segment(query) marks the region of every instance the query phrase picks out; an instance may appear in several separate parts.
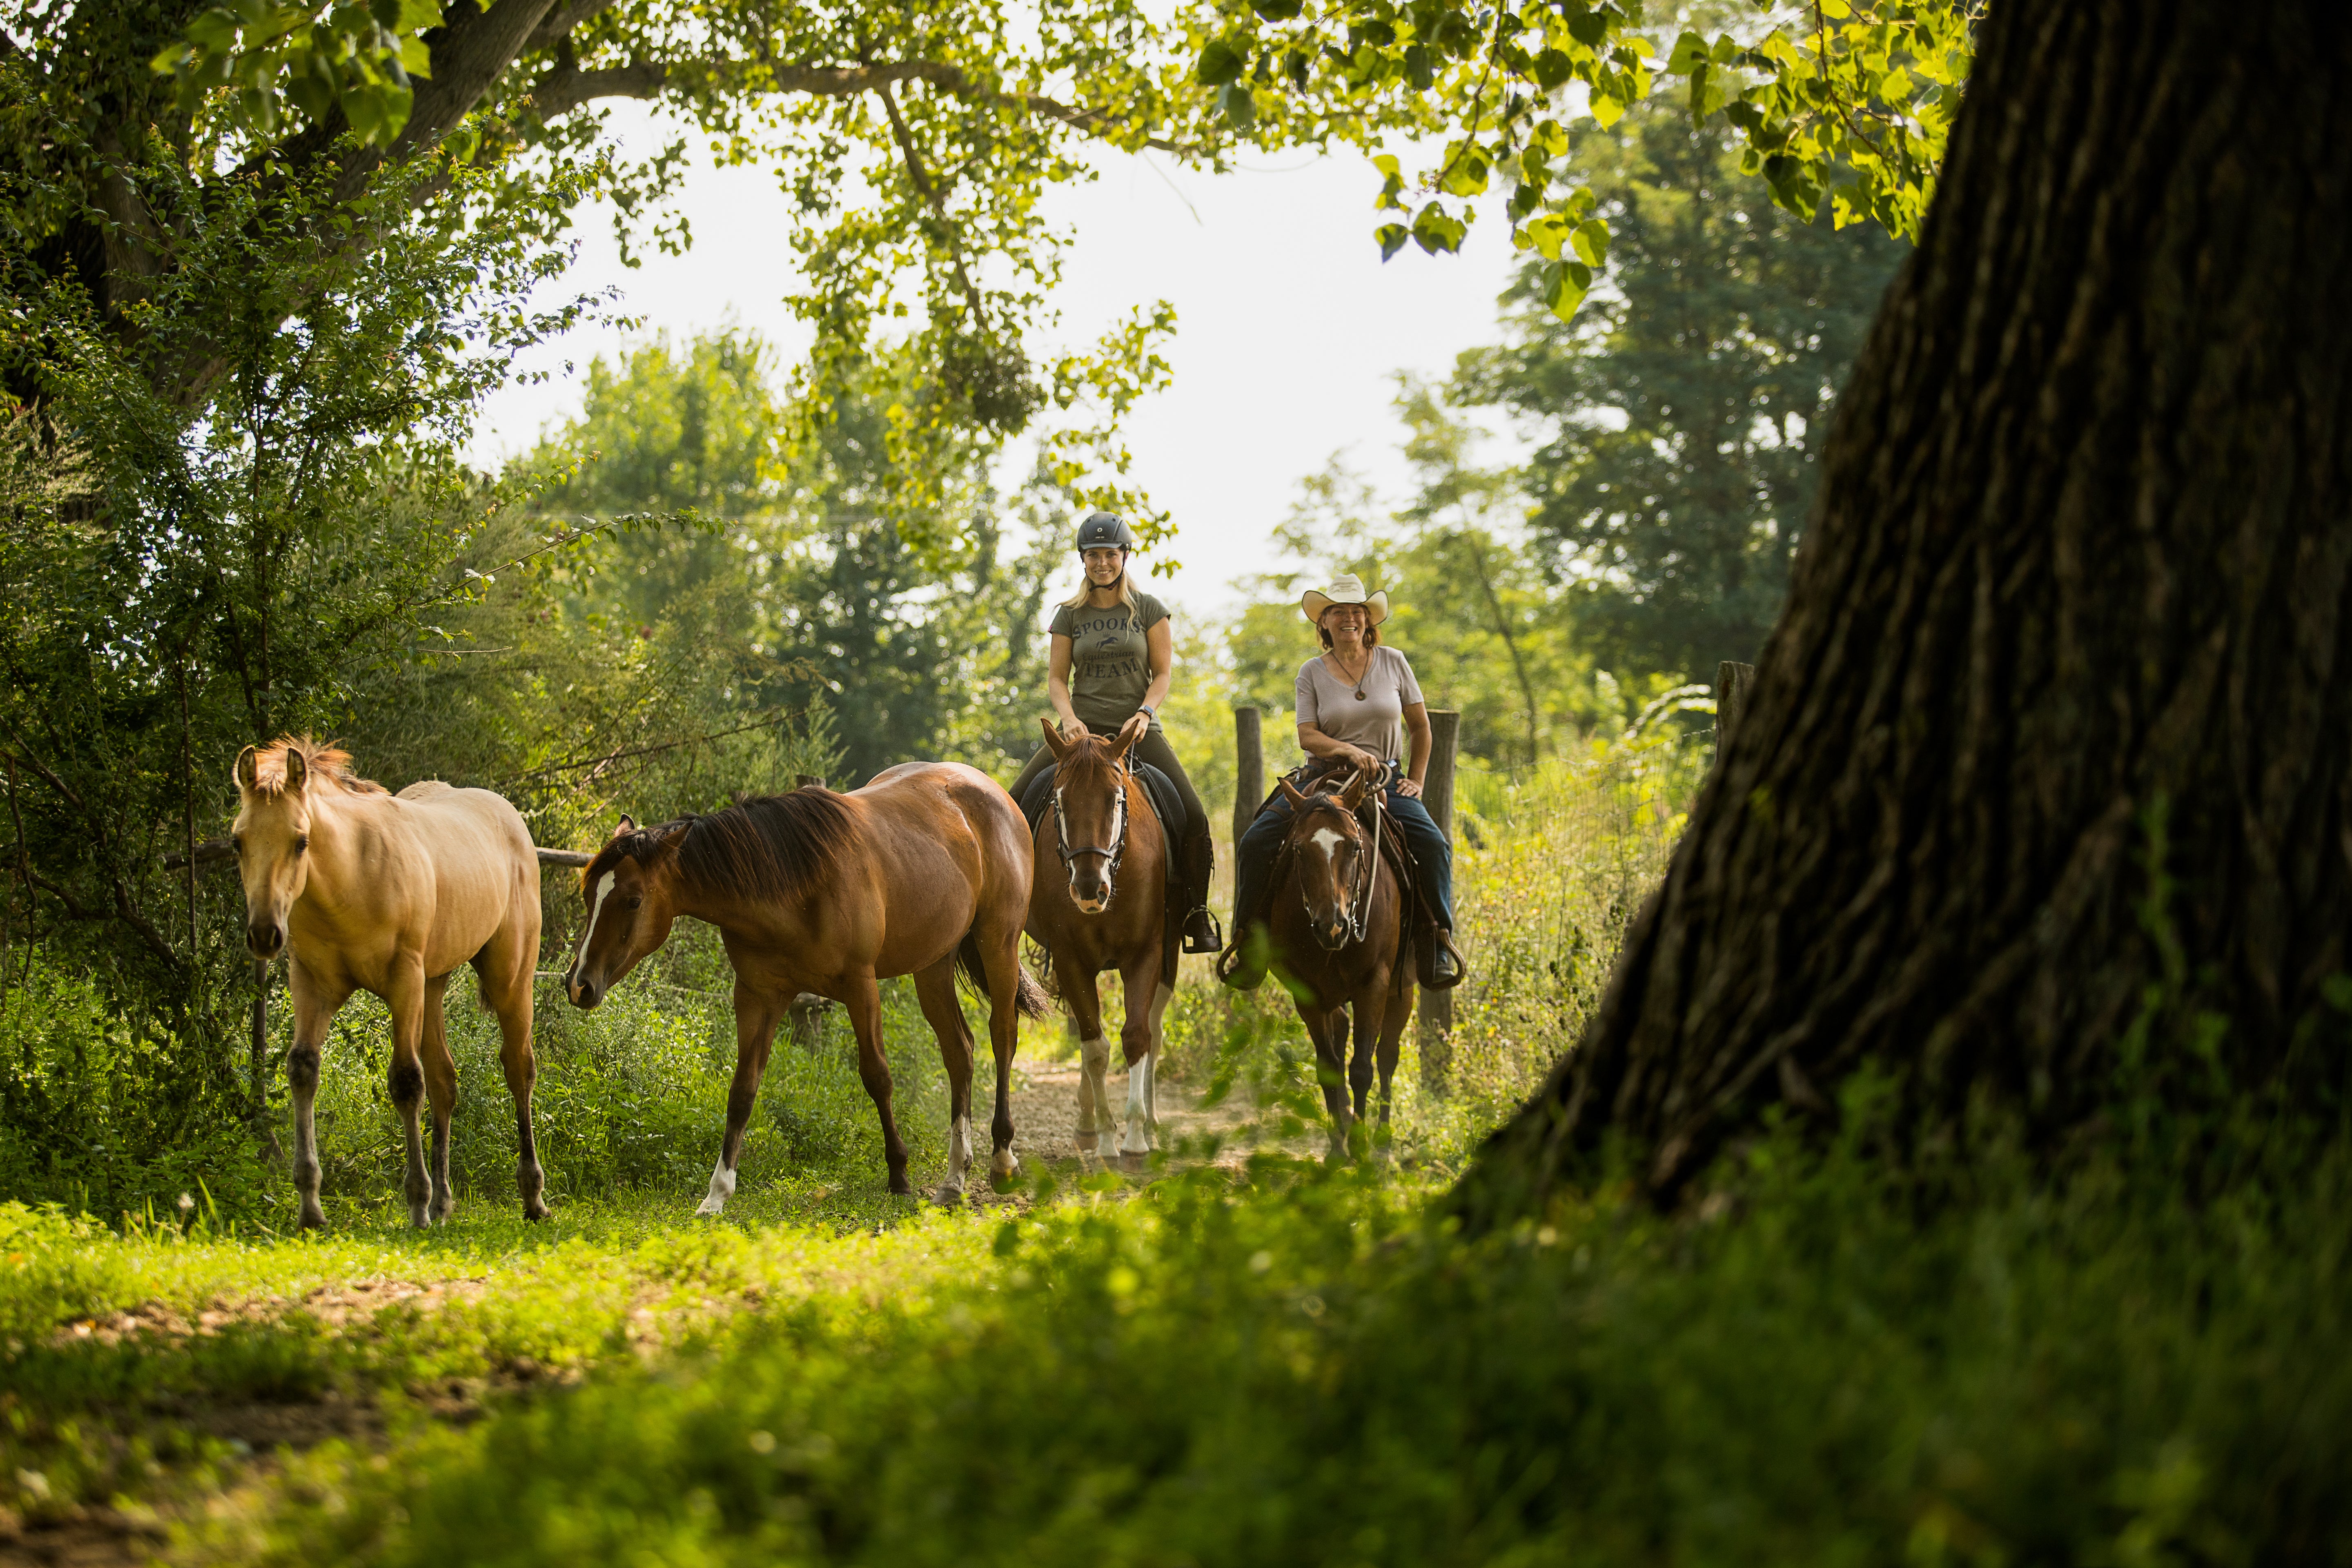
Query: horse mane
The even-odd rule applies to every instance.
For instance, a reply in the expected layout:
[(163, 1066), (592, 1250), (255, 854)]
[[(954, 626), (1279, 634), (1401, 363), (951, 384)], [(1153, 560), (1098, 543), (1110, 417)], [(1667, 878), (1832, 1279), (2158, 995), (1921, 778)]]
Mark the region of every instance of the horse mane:
[(856, 815), (839, 795), (814, 786), (785, 795), (755, 797), (710, 814), (694, 814), (615, 837), (583, 870), (583, 887), (591, 887), (615, 860), (625, 858), (645, 866), (666, 858), (674, 858), (678, 875), (698, 889), (755, 900), (783, 900), (840, 866), (856, 841)]
[(286, 759), (289, 752), (301, 758), (308, 772), (336, 784), (347, 793), (357, 795), (385, 795), (391, 792), (376, 782), (359, 777), (350, 770), (351, 754), (330, 742), (320, 742), (310, 736), (285, 735), (256, 751), (254, 795), (270, 799), (283, 795), (286, 785)]
[(1090, 766), (1120, 773), (1126, 770), (1109, 761), (1107, 754), (1112, 741), (1092, 734), (1070, 743), (1069, 749), (1056, 763), (1055, 770), (1057, 780), (1064, 772), (1081, 766)]

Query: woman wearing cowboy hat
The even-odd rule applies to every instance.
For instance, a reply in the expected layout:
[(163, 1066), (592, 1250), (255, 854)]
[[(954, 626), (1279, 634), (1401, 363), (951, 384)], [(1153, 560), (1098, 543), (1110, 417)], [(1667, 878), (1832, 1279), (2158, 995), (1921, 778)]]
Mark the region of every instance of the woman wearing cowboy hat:
[[(1403, 653), (1382, 645), (1378, 626), (1389, 617), (1386, 591), (1368, 594), (1351, 574), (1301, 597), (1302, 613), (1316, 626), (1324, 652), (1302, 665), (1295, 685), (1298, 741), (1309, 757), (1353, 766), (1369, 774), (1387, 770), (1386, 804), (1391, 820), (1412, 851), (1418, 874), (1415, 890), (1425, 914), (1437, 927), (1421, 972), (1423, 984), (1443, 987), (1459, 981), (1461, 961), (1449, 938), (1452, 926), (1450, 845), (1420, 800), (1432, 750), (1431, 729), (1423, 693)], [(1220, 964), (1227, 983), (1247, 990), (1263, 979), (1264, 943), (1248, 940), (1264, 919), (1258, 909), (1273, 860), (1286, 835), (1291, 807), (1277, 793), (1260, 811), (1236, 847), (1236, 893), (1233, 958)]]
[[(1097, 510), (1081, 522), (1076, 540), (1085, 576), (1076, 593), (1056, 609), (1051, 628), (1047, 691), (1066, 736), (1123, 736), (1131, 742), (1130, 754), (1169, 776), (1184, 804), (1187, 820), (1172, 865), (1185, 885), (1184, 951), (1213, 953), (1222, 942), (1207, 901), (1213, 868), (1213, 844), (1207, 815), (1156, 718), (1172, 680), (1172, 636), (1167, 610), (1156, 598), (1135, 588), (1127, 568), (1134, 542), (1132, 531), (1116, 513)], [(1041, 743), (1010, 789), (1025, 808), (1027, 789), (1055, 763), (1052, 752)]]

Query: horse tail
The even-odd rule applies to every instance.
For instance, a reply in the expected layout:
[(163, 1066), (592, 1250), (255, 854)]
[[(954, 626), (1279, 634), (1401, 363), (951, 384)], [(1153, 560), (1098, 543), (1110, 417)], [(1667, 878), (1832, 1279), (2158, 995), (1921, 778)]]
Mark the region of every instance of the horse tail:
[[(1045, 1017), (1051, 1009), (1051, 1001), (1045, 990), (1016, 962), (1014, 968), (1016, 982), (1014, 1005), (1021, 1016), (1034, 1019)], [(965, 935), (957, 950), (957, 967), (968, 984), (982, 997), (992, 997), (979, 946), (975, 929)]]

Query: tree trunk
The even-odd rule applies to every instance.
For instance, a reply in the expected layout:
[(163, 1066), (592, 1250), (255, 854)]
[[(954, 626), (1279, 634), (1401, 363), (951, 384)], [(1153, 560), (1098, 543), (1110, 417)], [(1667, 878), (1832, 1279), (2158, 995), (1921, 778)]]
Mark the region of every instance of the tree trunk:
[(2226, 1016), (2218, 1065), (2229, 1091), (2339, 1103), (2347, 1053), (2317, 1041), (2352, 924), (2346, 789), (2352, 768), (2352, 647), (2347, 647), (2352, 257), (2352, 9), (2278, 0), (2049, 0), (1994, 6), (1920, 250), (1893, 287), (1837, 416), (1818, 507), (1746, 712), (1702, 794), (1664, 887), (1632, 928), (1609, 994), (1584, 1042), (1483, 1154), (1461, 1197), (1475, 1216), (1518, 1214), (1612, 1140), (1661, 1203), (1774, 1105), (1826, 1124), (1840, 1079), (1870, 1063), (1891, 1081), (1899, 1154), (1955, 1148), (1972, 1098), (2013, 1110), (2045, 1152), (2097, 1132), (2126, 1057), (2141, 1061), (2134, 1089), (2180, 1102), (2206, 1075), (2184, 1019)]

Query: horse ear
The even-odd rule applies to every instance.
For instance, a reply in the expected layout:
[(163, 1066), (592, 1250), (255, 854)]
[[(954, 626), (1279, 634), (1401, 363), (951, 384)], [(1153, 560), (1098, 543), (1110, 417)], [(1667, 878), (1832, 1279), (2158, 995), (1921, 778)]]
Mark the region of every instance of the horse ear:
[(1045, 737), (1045, 743), (1057, 761), (1066, 756), (1071, 744), (1063, 735), (1058, 726), (1053, 720), (1041, 717), (1039, 721)]
[(309, 770), (299, 751), (289, 744), (283, 752), (285, 789), (289, 795), (300, 795), (306, 788)]
[(1132, 743), (1130, 739), (1122, 734), (1106, 753), (1106, 760), (1115, 766), (1121, 765), (1127, 757)]
[(615, 840), (636, 832), (636, 826), (632, 817), (625, 814), (620, 818), (612, 836)]
[(257, 786), (257, 748), (249, 744), (239, 752), (234, 764), (235, 778), (241, 791), (250, 793)]
[(1277, 779), (1278, 787), (1282, 795), (1294, 808), (1304, 808), (1309, 803), (1309, 797), (1297, 789), (1286, 776)]

